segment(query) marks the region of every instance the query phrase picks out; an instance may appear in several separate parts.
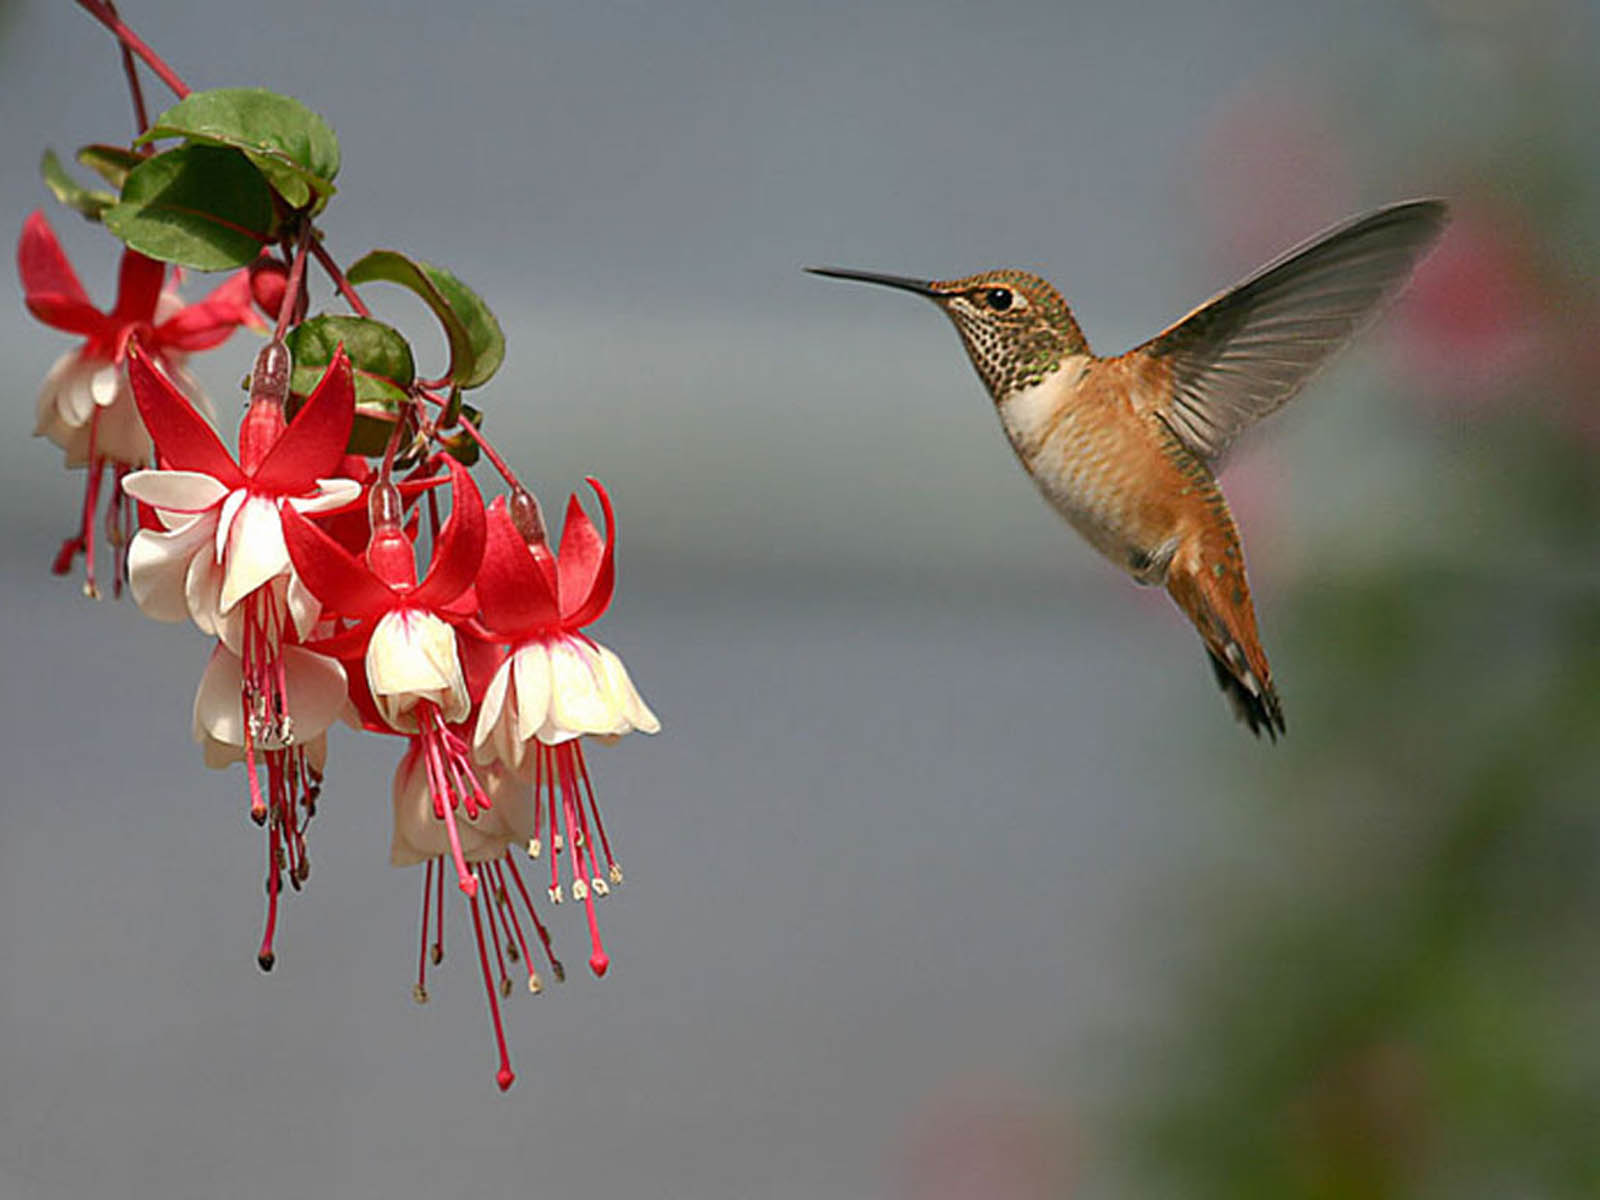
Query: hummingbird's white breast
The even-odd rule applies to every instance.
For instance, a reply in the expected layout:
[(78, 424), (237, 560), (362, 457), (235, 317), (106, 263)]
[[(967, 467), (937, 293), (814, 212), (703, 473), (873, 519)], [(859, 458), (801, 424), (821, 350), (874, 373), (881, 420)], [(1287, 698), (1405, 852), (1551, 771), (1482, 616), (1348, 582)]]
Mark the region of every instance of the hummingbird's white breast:
[(1132, 432), (1128, 422), (1116, 419), (1081, 388), (1093, 359), (1083, 355), (1066, 358), (1059, 369), (1037, 384), (1010, 394), (997, 405), (1000, 420), (1017, 455), (1047, 500), (1085, 539), (1124, 570), (1136, 573), (1131, 565), (1149, 549), (1133, 543), (1132, 516), (1141, 492), (1141, 481), (1134, 477), (1143, 458), (1128, 445)]

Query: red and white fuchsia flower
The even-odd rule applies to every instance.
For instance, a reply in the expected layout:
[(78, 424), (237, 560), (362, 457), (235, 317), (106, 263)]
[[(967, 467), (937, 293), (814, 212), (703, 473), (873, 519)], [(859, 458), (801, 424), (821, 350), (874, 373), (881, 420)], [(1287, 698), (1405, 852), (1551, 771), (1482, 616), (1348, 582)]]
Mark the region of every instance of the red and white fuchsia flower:
[[(483, 411), (465, 397), (491, 380), (505, 355), (505, 336), (486, 303), (450, 272), (394, 250), (373, 251), (345, 272), (315, 223), (333, 194), (338, 155), (327, 122), (295, 100), (256, 88), (192, 92), (103, 4), (83, 4), (122, 41), (141, 136), (130, 146), (90, 145), (77, 158), (120, 193), (82, 188), (47, 154), (44, 175), (56, 198), (122, 241), (118, 295), (109, 313), (95, 308), (42, 213), (25, 220), (16, 253), (28, 310), (45, 324), (83, 339), (51, 367), (38, 400), (36, 428), (88, 474), (80, 526), (55, 557), (57, 574), (85, 555), (86, 592), (97, 596), (94, 525), (103, 504), (116, 592), (126, 580), (139, 609), (156, 620), (194, 623), (212, 645), (192, 701), (192, 733), (209, 768), (244, 764), (251, 818), (265, 828), (267, 911), (257, 961), (272, 970), (281, 893), (308, 880), (307, 830), (321, 798), (334, 723), (397, 739), (398, 760), (390, 789), (390, 862), (425, 867), (416, 1000), (427, 1000), (427, 966), (443, 959), (447, 866), (469, 912), (500, 1061), (495, 1079), (503, 1090), (514, 1082), (499, 1001), (513, 990), (508, 963), (524, 963), (529, 991), (544, 989), (530, 949), (540, 951), (554, 980), (566, 977), (517, 860), (550, 848), (549, 900), (585, 902), (595, 975), (608, 970), (594, 902), (622, 881), (590, 782), (581, 742), (660, 728), (617, 657), (585, 631), (608, 607), (616, 581), (611, 498), (591, 479), (606, 517), (604, 538), (573, 497), (557, 557), (547, 543), (536, 503), (482, 431)], [(232, 453), (186, 364), (188, 355), (220, 346), (240, 324), (267, 332), (251, 301), (275, 324), (248, 377), (249, 396)], [(380, 280), (412, 290), (441, 322), (450, 356), (442, 375), (422, 377), (405, 335), (371, 316), (359, 287)], [(167, 262), (231, 271), (202, 302), (185, 305)], [(149, 121), (135, 60), (152, 68), (180, 103)], [(313, 313), (305, 276), (312, 263), (328, 274), (340, 311)], [(466, 465), (487, 458), (510, 491), (488, 508)], [(215, 146), (274, 147), (264, 158)]]
[[(260, 325), (251, 308), (248, 274), (236, 272), (201, 302), (185, 306), (173, 288), (164, 288), (166, 266), (129, 249), (123, 253), (116, 304), (108, 314), (94, 307), (44, 215), (35, 211), (25, 222), (18, 246), (18, 265), (28, 310), (45, 324), (85, 338), (84, 344), (62, 355), (49, 370), (38, 398), (35, 432), (63, 448), (68, 468), (87, 467), (88, 475), (79, 531), (63, 543), (52, 569), (64, 575), (79, 552), (86, 556), (86, 593), (96, 596), (93, 525), (106, 470), (113, 476), (105, 510), (108, 539), (114, 548), (124, 545), (133, 525), (120, 484), (125, 473), (150, 461), (151, 443), (133, 403), (126, 368), (130, 343), (139, 342), (158, 371), (209, 414), (209, 402), (183, 366), (188, 354), (222, 344), (240, 324)], [(121, 587), (120, 563), (114, 583)]]
[(486, 641), (508, 647), (483, 696), (473, 738), (479, 762), (496, 762), (534, 781), (536, 796), (530, 854), (540, 854), (542, 823), (551, 841), (549, 895), (553, 904), (563, 902), (559, 860), (565, 853), (571, 895), (585, 904), (592, 937), (591, 969), (602, 975), (609, 964), (600, 939), (593, 903), (623, 881), (596, 802), (579, 739), (586, 733), (611, 740), (630, 731), (657, 732), (661, 724), (639, 696), (618, 656), (581, 632), (608, 609), (615, 586), (615, 521), (609, 496), (597, 481), (590, 479), (606, 517), (607, 535), (602, 539), (575, 496), (570, 497), (559, 557), (552, 557), (533, 496), (519, 490), (489, 506), (483, 567), (476, 588), (481, 618), (474, 631)]

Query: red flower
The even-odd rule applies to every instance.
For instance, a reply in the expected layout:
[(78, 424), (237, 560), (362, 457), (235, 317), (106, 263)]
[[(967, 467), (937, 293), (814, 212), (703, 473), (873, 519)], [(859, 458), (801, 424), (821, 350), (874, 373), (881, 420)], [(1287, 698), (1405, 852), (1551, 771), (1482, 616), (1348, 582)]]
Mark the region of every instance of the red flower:
[(509, 506), (500, 498), (490, 506), (484, 559), (476, 590), (482, 620), (476, 635), (510, 647), (484, 693), (473, 740), (479, 762), (496, 761), (535, 782), (534, 828), (528, 851), (536, 857), (542, 852), (541, 824), (547, 828), (551, 847), (549, 895), (554, 904), (564, 900), (558, 860), (565, 853), (571, 896), (585, 904), (592, 938), (591, 969), (602, 975), (610, 964), (601, 942), (593, 904), (623, 879), (604, 828), (582, 750), (582, 734), (612, 739), (633, 730), (656, 733), (661, 725), (637, 693), (619, 657), (582, 632), (582, 626), (598, 619), (610, 604), (615, 585), (615, 522), (609, 497), (597, 480), (589, 479), (606, 514), (607, 536), (602, 539), (575, 496), (570, 498), (559, 558), (552, 558), (532, 496), (515, 493)]
[(287, 384), (289, 366), (286, 348), (273, 341), (257, 356), (252, 401), (240, 428), (240, 462), (137, 344), (128, 349), (128, 373), (137, 408), (152, 436), (162, 469), (131, 472), (122, 483), (127, 494), (149, 505), (164, 528), (139, 530), (129, 553), (130, 582), (135, 599), (147, 614), (166, 621), (191, 617), (202, 630), (221, 640), (196, 696), (194, 723), (209, 765), (245, 764), (253, 818), (268, 828), (268, 916), (258, 960), (265, 969), (272, 964), (281, 857), (287, 856), (290, 882), (298, 889), (305, 860), (305, 831), (320, 785), (325, 731), (343, 708), (347, 680), (338, 662), (291, 643), (303, 641), (318, 619), (318, 603), (291, 569), (281, 527), (282, 510), (327, 511), (356, 501), (361, 487), (355, 480), (328, 478), (340, 468), (354, 415), (353, 381), (342, 349), (293, 421), (285, 424), (281, 396), (268, 382)]
[(114, 475), (105, 514), (111, 545), (124, 545), (134, 525), (120, 486), (123, 474), (149, 461), (150, 441), (134, 407), (125, 367), (128, 345), (137, 338), (159, 369), (209, 414), (209, 404), (182, 364), (189, 353), (218, 346), (241, 324), (260, 325), (250, 307), (248, 273), (234, 273), (200, 303), (184, 306), (173, 289), (163, 289), (166, 266), (128, 249), (123, 255), (116, 303), (108, 314), (94, 307), (43, 214), (36, 212), (25, 220), (18, 246), (18, 265), (28, 310), (47, 325), (86, 338), (82, 345), (60, 357), (48, 374), (39, 395), (35, 435), (48, 437), (65, 451), (66, 466), (89, 468), (80, 531), (64, 542), (52, 569), (65, 574), (78, 552), (86, 554), (86, 593), (96, 595), (92, 529), (103, 473), (109, 467)]

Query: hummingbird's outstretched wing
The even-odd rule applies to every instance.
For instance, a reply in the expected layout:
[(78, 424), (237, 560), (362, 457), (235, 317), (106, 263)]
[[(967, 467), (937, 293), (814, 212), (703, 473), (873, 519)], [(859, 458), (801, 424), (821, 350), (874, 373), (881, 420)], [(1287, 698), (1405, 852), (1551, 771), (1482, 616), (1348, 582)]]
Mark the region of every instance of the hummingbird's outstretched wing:
[(1397, 292), (1448, 221), (1447, 206), (1438, 199), (1398, 202), (1337, 226), (1287, 252), (1240, 283), (1201, 306), (1136, 350), (1170, 371), (1172, 386), (1155, 410), (1189, 449), (1214, 464), (1244, 427), (1280, 407)]

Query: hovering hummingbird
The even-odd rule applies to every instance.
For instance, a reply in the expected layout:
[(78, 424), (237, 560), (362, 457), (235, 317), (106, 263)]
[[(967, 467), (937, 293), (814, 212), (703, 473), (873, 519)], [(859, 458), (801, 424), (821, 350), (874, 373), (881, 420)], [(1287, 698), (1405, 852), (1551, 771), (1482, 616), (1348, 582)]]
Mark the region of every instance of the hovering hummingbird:
[(1105, 359), (1093, 354), (1064, 299), (1048, 281), (1022, 270), (995, 270), (951, 281), (927, 281), (858, 270), (806, 268), (816, 274), (883, 285), (925, 296), (949, 315), (991, 397), (1016, 454), (1048, 501), (1094, 547), (1143, 585), (1162, 585), (1200, 633), (1218, 682), (1236, 714), (1255, 734), (1275, 738), (1285, 730), (1283, 711), (1258, 634), (1238, 532), (1215, 478), (1216, 467), (1238, 433), (1281, 406), (1399, 290), (1448, 221), (1444, 202), (1424, 199), (1393, 204), (1343, 223), (1290, 250), (1128, 353)]

